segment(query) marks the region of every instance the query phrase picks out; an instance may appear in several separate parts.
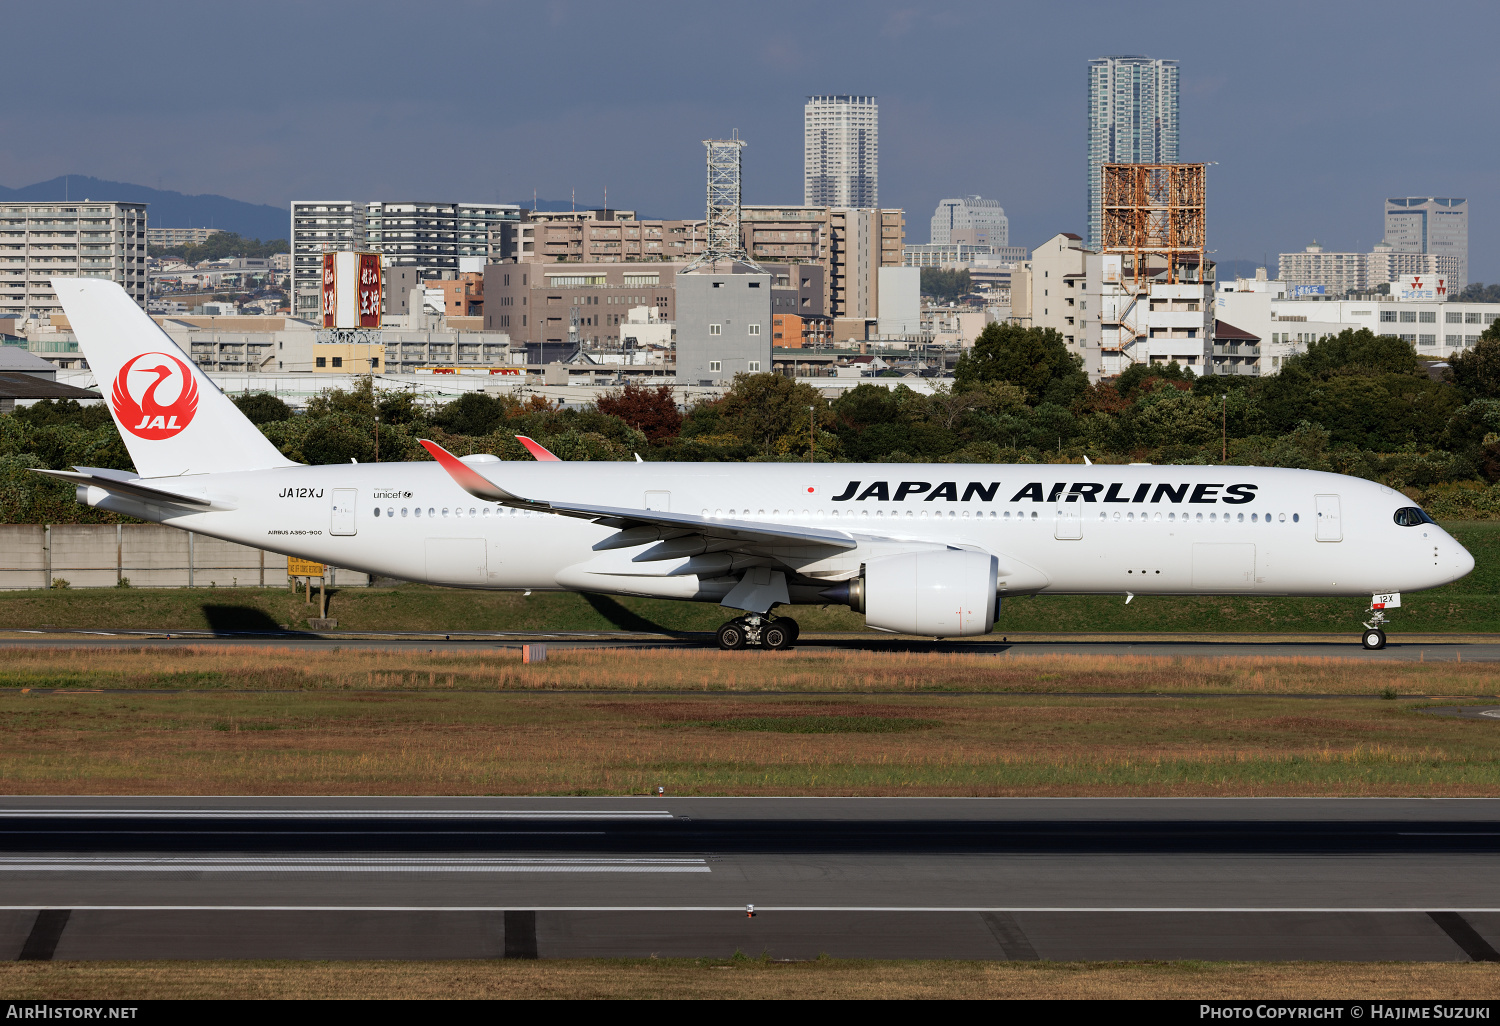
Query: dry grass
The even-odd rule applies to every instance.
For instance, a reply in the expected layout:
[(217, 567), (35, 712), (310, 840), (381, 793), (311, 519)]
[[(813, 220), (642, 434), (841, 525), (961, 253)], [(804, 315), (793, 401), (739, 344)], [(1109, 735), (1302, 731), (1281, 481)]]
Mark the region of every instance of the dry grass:
[(12, 1000), (290, 999), (697, 998), (744, 999), (958, 998), (1147, 999), (1323, 999), (1492, 1000), (1500, 995), (1500, 971), (1493, 965), (1469, 963), (999, 963), (916, 961), (903, 962), (826, 960), (789, 964), (744, 960), (562, 960), (467, 962), (202, 962), (0, 963), (0, 993)]
[(776, 653), (670, 649), (554, 649), (547, 663), (524, 666), (518, 649), (497, 649), (482, 653), (418, 652), (407, 649), (294, 649), (268, 646), (234, 647), (209, 645), (177, 648), (8, 648), (0, 688), (175, 688), (257, 690), (507, 690), (703, 691), (740, 693), (774, 691), (1067, 693), (1096, 692), (1224, 694), (1378, 694), (1387, 689), (1410, 695), (1493, 696), (1500, 692), (1500, 667), (1484, 663), (1365, 661), (1330, 658), (1183, 658), (1100, 655), (1051, 655), (841, 651)]
[(651, 694), (485, 693), (440, 690), (415, 693), (345, 692), (16, 693), (0, 696), (0, 791), (16, 794), (642, 794), (664, 785), (672, 794), (939, 795), (1492, 795), (1500, 791), (1495, 721), (1424, 716), (1418, 703), (1363, 698), (1070, 696), (983, 694)]

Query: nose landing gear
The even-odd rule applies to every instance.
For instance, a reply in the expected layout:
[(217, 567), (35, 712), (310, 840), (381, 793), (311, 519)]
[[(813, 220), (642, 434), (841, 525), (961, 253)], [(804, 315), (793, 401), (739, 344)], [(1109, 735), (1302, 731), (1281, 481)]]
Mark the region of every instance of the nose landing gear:
[(1382, 627), (1390, 621), (1385, 614), (1383, 609), (1372, 606), (1370, 619), (1364, 623), (1365, 629), (1361, 637), (1362, 647), (1366, 650), (1380, 650), (1386, 646), (1386, 635)]
[(791, 648), (800, 634), (796, 621), (789, 617), (770, 618), (759, 614), (749, 614), (727, 622), (720, 627), (717, 633), (717, 643), (722, 650), (737, 650), (752, 646), (768, 648), (774, 650), (785, 650)]

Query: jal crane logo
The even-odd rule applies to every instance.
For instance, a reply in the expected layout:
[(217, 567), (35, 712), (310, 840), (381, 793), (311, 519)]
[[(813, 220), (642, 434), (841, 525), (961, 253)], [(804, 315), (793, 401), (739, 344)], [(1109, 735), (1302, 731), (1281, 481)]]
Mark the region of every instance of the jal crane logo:
[(198, 386), (190, 368), (174, 355), (150, 351), (135, 357), (125, 363), (116, 377), (113, 386), (111, 403), (119, 424), (136, 436), (148, 440), (163, 440), (174, 436), (191, 423), (198, 405)]

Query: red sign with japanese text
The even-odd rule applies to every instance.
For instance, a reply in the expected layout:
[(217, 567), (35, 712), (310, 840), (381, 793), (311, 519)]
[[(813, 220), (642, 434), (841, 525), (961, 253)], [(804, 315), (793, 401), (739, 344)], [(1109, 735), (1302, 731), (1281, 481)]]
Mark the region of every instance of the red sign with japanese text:
[(360, 253), (359, 257), (357, 306), (358, 326), (362, 328), (368, 327), (379, 328), (381, 323), (382, 293), (382, 273), (379, 253)]
[(337, 289), (336, 284), (335, 253), (324, 253), (322, 264), (322, 327), (327, 328), (335, 328), (335, 320)]

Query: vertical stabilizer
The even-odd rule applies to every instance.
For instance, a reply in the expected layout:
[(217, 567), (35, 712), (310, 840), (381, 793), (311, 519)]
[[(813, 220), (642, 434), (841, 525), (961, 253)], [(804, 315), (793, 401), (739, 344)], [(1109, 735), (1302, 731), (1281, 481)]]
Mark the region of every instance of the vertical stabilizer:
[(55, 278), (52, 283), (136, 468), (143, 478), (293, 466), (116, 282), (103, 279)]

